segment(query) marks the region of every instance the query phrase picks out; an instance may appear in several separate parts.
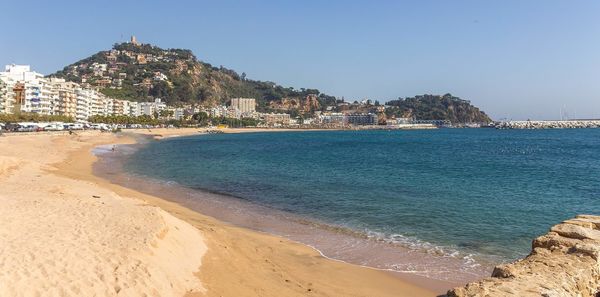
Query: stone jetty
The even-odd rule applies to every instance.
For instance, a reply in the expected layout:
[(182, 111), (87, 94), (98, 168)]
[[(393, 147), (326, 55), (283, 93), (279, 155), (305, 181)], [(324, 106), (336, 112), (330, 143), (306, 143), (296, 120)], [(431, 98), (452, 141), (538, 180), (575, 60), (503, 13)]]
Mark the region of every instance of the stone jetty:
[(562, 121), (514, 121), (500, 122), (495, 124), (495, 127), (499, 129), (555, 129), (578, 128), (600, 128), (600, 120), (566, 120)]
[(511, 296), (564, 297), (568, 296), (587, 297), (600, 297), (600, 216), (584, 215), (579, 215), (572, 219), (568, 220), (552, 227), (548, 233), (533, 240), (531, 253), (525, 258), (516, 262), (495, 267), (491, 277), (449, 291), (446, 297), (492, 297)]

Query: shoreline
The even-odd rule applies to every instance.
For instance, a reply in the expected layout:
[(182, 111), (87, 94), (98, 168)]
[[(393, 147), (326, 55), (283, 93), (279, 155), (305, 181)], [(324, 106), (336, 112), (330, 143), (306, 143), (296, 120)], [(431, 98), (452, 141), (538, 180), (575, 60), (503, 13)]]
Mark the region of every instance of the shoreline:
[(99, 152), (99, 161), (94, 164), (94, 174), (119, 185), (177, 203), (185, 207), (229, 224), (270, 235), (288, 239), (310, 247), (326, 258), (389, 273), (402, 280), (417, 284), (426, 288), (440, 292), (489, 275), (493, 266), (462, 267), (464, 258), (458, 257), (451, 251), (446, 253), (452, 256), (438, 254), (439, 250), (432, 254), (431, 248), (414, 246), (410, 247), (397, 243), (386, 242), (349, 228), (258, 204), (236, 197), (195, 188), (191, 188), (171, 182), (127, 173), (122, 167), (131, 153), (138, 149), (136, 144), (132, 149), (127, 146), (116, 149), (117, 153)]
[[(233, 296), (254, 291), (265, 296), (279, 296), (284, 292), (288, 295), (303, 295), (307, 292), (317, 295), (333, 295), (341, 293), (350, 296), (402, 296), (400, 292), (404, 292), (406, 296), (436, 296), (443, 291), (434, 292), (401, 279), (390, 273), (328, 259), (323, 257), (311, 247), (282, 238), (230, 225), (190, 210), (178, 204), (113, 184), (92, 174), (92, 165), (97, 159), (91, 154), (91, 150), (98, 145), (113, 143), (95, 143), (70, 154), (70, 161), (56, 165), (59, 174), (70, 178), (89, 181), (111, 190), (120, 195), (141, 199), (151, 205), (157, 206), (198, 228), (205, 237), (208, 248), (198, 275), (207, 290), (207, 296)], [(166, 133), (162, 130), (146, 131), (135, 131), (139, 135), (153, 135), (160, 134), (160, 138), (171, 135), (181, 136), (198, 134), (198, 130), (188, 131), (176, 129)], [(132, 143), (131, 138), (113, 138), (120, 143)]]

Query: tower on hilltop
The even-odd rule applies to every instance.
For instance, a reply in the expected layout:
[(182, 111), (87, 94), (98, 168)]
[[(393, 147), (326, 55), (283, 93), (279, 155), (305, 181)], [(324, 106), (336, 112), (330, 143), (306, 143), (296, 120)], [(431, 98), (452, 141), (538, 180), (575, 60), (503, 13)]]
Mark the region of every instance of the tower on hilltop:
[(140, 44), (138, 43), (136, 38), (134, 34), (133, 36), (132, 34), (130, 42), (134, 45), (136, 45), (136, 46)]

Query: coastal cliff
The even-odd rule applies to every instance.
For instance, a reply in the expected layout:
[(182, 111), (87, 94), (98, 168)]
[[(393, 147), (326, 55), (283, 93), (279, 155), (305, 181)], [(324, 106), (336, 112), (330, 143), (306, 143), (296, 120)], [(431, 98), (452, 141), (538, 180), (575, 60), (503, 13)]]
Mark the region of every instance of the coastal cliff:
[(467, 297), (484, 296), (488, 297), (503, 296), (544, 296), (548, 297), (571, 296), (591, 297), (600, 296), (600, 216), (584, 215), (579, 215), (572, 219), (568, 220), (552, 227), (548, 233), (535, 239), (532, 244), (532, 252), (525, 258), (512, 263), (498, 266), (494, 269), (491, 277), (451, 290), (447, 293), (447, 297)]

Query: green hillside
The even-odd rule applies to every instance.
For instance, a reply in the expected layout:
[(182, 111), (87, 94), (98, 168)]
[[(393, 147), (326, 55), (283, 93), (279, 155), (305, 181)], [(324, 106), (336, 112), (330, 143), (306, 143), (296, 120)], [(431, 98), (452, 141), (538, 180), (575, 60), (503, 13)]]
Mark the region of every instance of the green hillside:
[[(114, 45), (112, 49), (100, 52), (67, 66), (62, 70), (50, 75), (80, 83), (84, 86), (99, 88), (102, 93), (114, 98), (135, 101), (150, 101), (157, 97), (172, 105), (194, 104), (209, 107), (226, 103), (230, 98), (241, 97), (249, 97), (257, 99), (257, 110), (261, 112), (285, 112), (296, 116), (302, 114), (311, 114), (315, 111), (344, 111), (343, 102), (332, 96), (320, 93), (317, 89), (297, 89), (283, 87), (273, 82), (248, 79), (245, 73), (240, 74), (235, 71), (221, 66), (217, 67), (199, 60), (189, 49), (164, 49), (147, 44), (121, 43)], [(419, 119), (436, 119), (449, 120), (456, 123), (475, 122), (489, 122), (491, 118), (467, 101), (447, 94), (442, 96), (434, 95), (425, 95), (390, 101), (384, 115), (388, 117), (413, 117)], [(374, 112), (368, 106), (361, 105), (353, 107), (355, 112)]]
[[(156, 97), (161, 98), (168, 103), (175, 105), (182, 103), (197, 103), (207, 106), (212, 106), (216, 104), (226, 103), (228, 99), (238, 97), (251, 97), (257, 99), (258, 109), (262, 111), (270, 111), (269, 102), (290, 99), (304, 100), (309, 95), (315, 95), (321, 106), (335, 105), (335, 98), (321, 93), (315, 89), (300, 89), (286, 88), (272, 82), (247, 79), (245, 73), (239, 74), (233, 70), (222, 67), (216, 67), (197, 59), (190, 50), (178, 49), (163, 49), (148, 44), (136, 45), (129, 43), (114, 44), (112, 50), (100, 52), (67, 66), (62, 70), (50, 75), (81, 83), (86, 83), (92, 86), (99, 87), (104, 94), (116, 98), (134, 101), (146, 101)], [(94, 70), (106, 64), (106, 70)]]
[(426, 94), (413, 97), (409, 97), (401, 99), (389, 101), (386, 105), (392, 106), (386, 109), (386, 115), (391, 116), (413, 118), (420, 120), (448, 120), (454, 123), (487, 123), (492, 121), (487, 114), (471, 104), (470, 101), (461, 99), (450, 94), (440, 95), (430, 95)]

